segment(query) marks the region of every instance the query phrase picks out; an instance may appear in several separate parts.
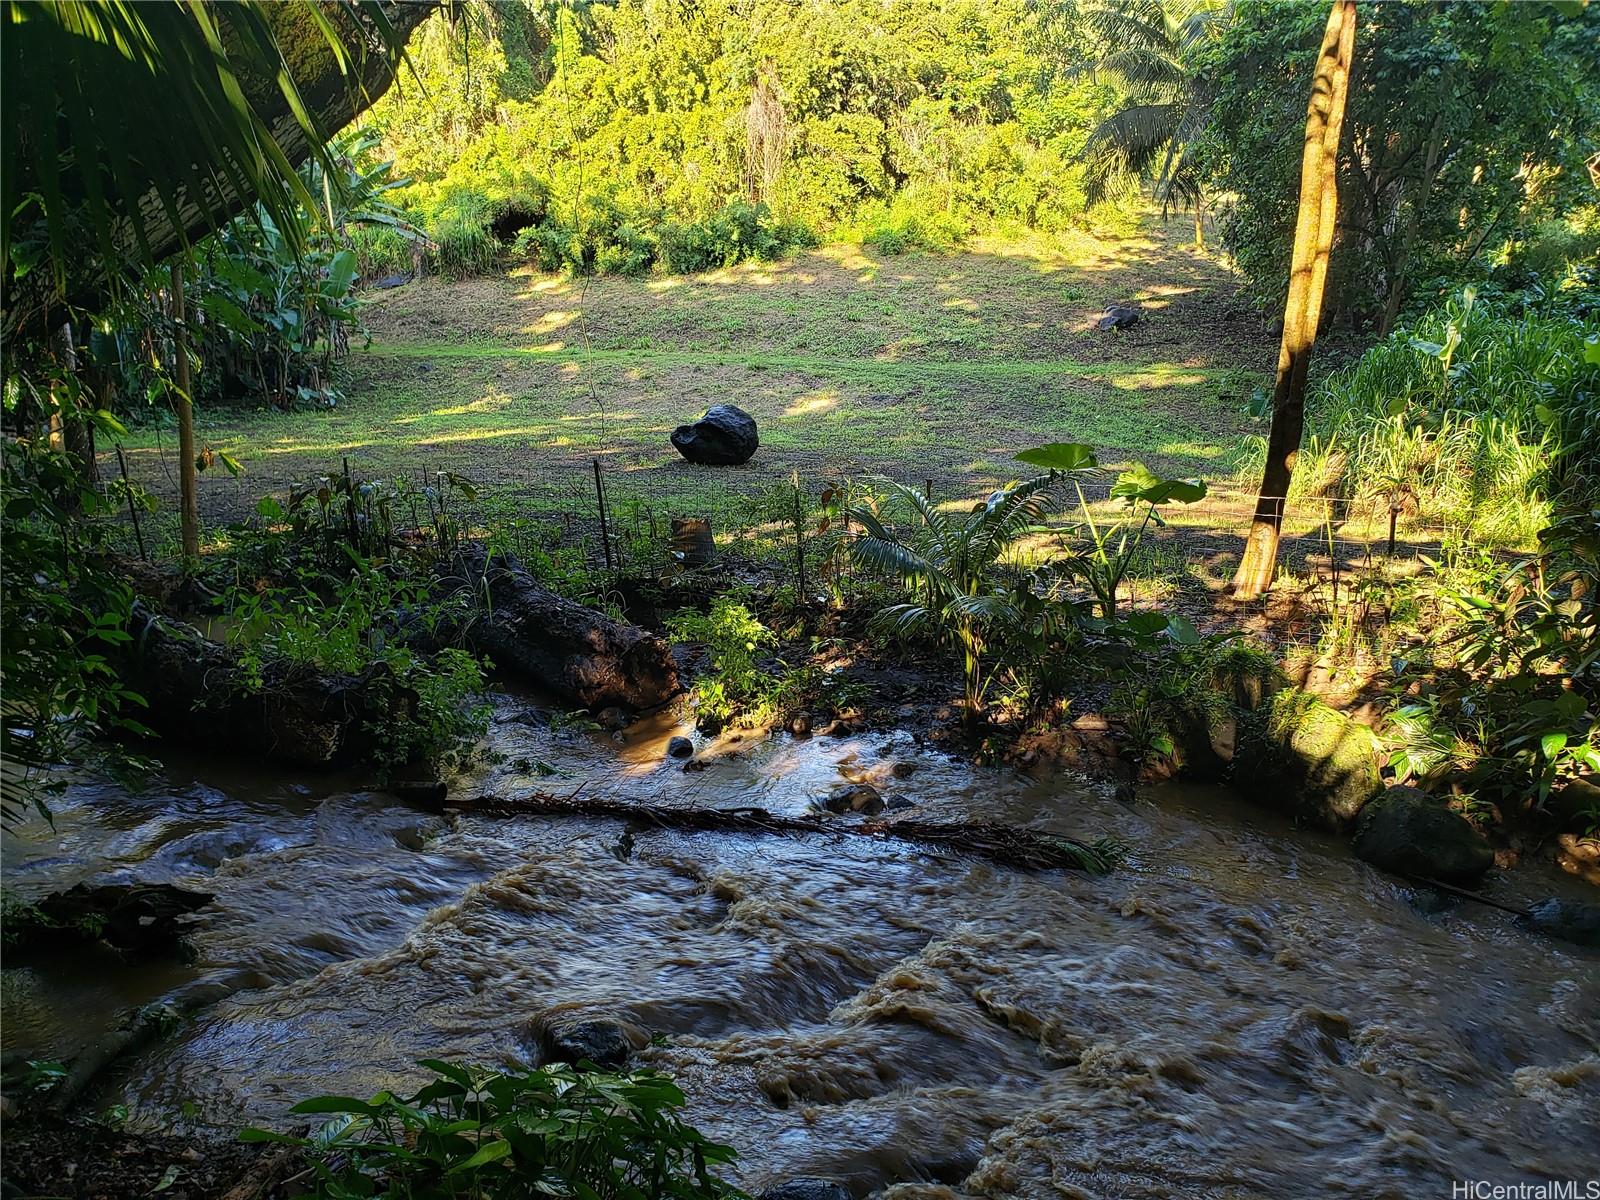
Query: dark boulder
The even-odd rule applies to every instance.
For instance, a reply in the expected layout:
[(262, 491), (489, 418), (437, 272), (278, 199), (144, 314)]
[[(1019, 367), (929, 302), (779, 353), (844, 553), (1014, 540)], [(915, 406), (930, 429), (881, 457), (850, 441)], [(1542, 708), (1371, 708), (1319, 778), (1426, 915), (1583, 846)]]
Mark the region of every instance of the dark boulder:
[(850, 1193), (845, 1187), (836, 1181), (814, 1177), (796, 1177), (771, 1186), (760, 1193), (759, 1200), (850, 1200)]
[(140, 953), (166, 952), (177, 946), (190, 927), (187, 918), (213, 901), (213, 895), (166, 884), (137, 883), (95, 885), (82, 883), (8, 911), (3, 943), (7, 952), (28, 952), (99, 940), (125, 952)]
[(1132, 329), (1142, 321), (1142, 312), (1134, 306), (1112, 304), (1106, 309), (1104, 314), (1096, 323), (1098, 329), (1103, 331)]
[(693, 742), (689, 738), (681, 736), (674, 736), (669, 740), (666, 750), (668, 757), (676, 759), (687, 759), (693, 757), (695, 751)]
[(755, 420), (751, 415), (734, 405), (720, 404), (712, 406), (697, 422), (678, 426), (671, 435), (671, 443), (687, 461), (702, 465), (739, 465), (748, 461), (760, 444)]
[(1582, 946), (1600, 948), (1600, 905), (1550, 898), (1532, 906), (1526, 916), (1518, 922), (1528, 929)]
[(642, 1031), (620, 1020), (609, 1018), (557, 1018), (543, 1023), (539, 1031), (540, 1046), (544, 1062), (576, 1065), (587, 1062), (606, 1070), (621, 1069), (633, 1053), (648, 1042)]
[(869, 784), (859, 783), (845, 783), (831, 790), (824, 803), (828, 811), (838, 814), (853, 812), (875, 815), (884, 811), (884, 802), (878, 790)]
[(1371, 864), (1395, 873), (1456, 883), (1474, 881), (1494, 864), (1493, 852), (1469, 822), (1437, 799), (1413, 787), (1392, 786), (1362, 808), (1353, 842), (1356, 855)]

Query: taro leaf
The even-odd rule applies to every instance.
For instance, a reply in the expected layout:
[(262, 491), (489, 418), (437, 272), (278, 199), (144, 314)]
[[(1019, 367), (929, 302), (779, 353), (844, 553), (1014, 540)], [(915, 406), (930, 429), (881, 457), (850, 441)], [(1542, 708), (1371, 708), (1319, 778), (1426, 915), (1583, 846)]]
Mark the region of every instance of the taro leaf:
[(1143, 463), (1136, 463), (1134, 467), (1119, 475), (1109, 494), (1115, 498), (1124, 498), (1132, 502), (1142, 501), (1155, 505), (1174, 500), (1186, 504), (1198, 501), (1207, 494), (1206, 484), (1201, 480), (1159, 479)]
[(1016, 460), (1035, 466), (1057, 471), (1070, 472), (1093, 468), (1098, 465), (1092, 446), (1080, 443), (1051, 443), (1023, 451), (1014, 456)]
[(1166, 625), (1166, 632), (1169, 640), (1180, 645), (1197, 645), (1200, 641), (1200, 635), (1191, 621), (1180, 615), (1173, 615)]

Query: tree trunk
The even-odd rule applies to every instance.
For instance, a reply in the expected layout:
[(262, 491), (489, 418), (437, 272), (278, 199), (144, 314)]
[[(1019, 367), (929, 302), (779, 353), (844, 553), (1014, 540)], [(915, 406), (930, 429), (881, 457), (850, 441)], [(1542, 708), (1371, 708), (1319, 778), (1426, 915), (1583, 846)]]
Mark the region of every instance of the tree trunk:
[(187, 560), (198, 558), (197, 475), (189, 356), (188, 351), (182, 258), (174, 261), (171, 269), (172, 287), (172, 314), (174, 329), (176, 395), (174, 403), (179, 435), (179, 480), (182, 553)]
[(1334, 0), (1315, 72), (1306, 126), (1299, 204), (1265, 469), (1253, 520), (1234, 583), (1235, 598), (1252, 599), (1271, 587), (1286, 499), (1303, 431), (1306, 374), (1318, 327), (1337, 210), (1336, 164), (1353, 54), (1356, 20), (1355, 0)]
[[(1391, 332), (1407, 292), (1407, 270), (1410, 252), (1426, 204), (1434, 188), (1444, 160), (1441, 117), (1435, 120), (1429, 139), (1425, 159), (1416, 193), (1403, 217), (1388, 280), (1384, 307), (1376, 333), (1384, 338)], [(1404, 190), (1398, 203), (1404, 203)]]

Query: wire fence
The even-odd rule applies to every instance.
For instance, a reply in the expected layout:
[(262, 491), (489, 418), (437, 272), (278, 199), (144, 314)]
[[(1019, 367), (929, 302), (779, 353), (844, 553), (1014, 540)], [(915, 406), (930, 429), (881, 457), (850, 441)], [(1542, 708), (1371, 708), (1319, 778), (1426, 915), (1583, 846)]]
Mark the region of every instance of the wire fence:
[[(452, 502), (455, 519), (468, 532), (533, 563), (560, 557), (568, 570), (609, 584), (667, 579), (687, 571), (732, 573), (745, 582), (763, 581), (811, 598), (877, 579), (839, 551), (859, 531), (851, 510), (884, 501), (881, 477), (823, 468), (758, 481), (730, 472), (726, 483), (705, 469), (687, 472), (603, 459), (555, 464), (530, 457), (525, 473), (503, 467), (489, 485), (458, 488)], [(1293, 606), (1300, 621), (1325, 624), (1337, 615), (1366, 624), (1397, 583), (1421, 573), (1463, 530), (1420, 518), (1402, 503), (1384, 496), (1292, 496), (1283, 506), (1277, 582), (1257, 608)], [(1131, 606), (1202, 605), (1225, 595), (1258, 502), (1256, 494), (1224, 482), (1195, 504), (1166, 503), (1145, 529), (1127, 576), (1124, 596)], [(1100, 529), (1130, 515), (1108, 476), (1064, 477), (1036, 529), (1017, 543), (1007, 561), (1022, 568), (1042, 566), (1082, 548), (1091, 523)], [(957, 518), (985, 500), (969, 479), (912, 476), (898, 481), (928, 496), (941, 511)], [(212, 494), (233, 492), (228, 508), (249, 522), (259, 485), (244, 477), (205, 481)], [(176, 542), (176, 518), (169, 505), (147, 517), (141, 540), (153, 548)], [(408, 485), (417, 493), (449, 486), (456, 477), (425, 462)], [(428, 508), (412, 504), (412, 515), (426, 520)], [(1133, 538), (1138, 519), (1118, 534)]]

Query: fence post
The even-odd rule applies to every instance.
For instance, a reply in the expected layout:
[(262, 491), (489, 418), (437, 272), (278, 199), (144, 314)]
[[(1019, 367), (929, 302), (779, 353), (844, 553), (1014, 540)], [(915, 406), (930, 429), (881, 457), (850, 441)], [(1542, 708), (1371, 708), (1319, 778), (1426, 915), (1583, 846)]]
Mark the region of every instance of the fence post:
[(600, 531), (606, 571), (609, 575), (613, 571), (612, 554), (608, 532), (606, 499), (602, 479), (600, 460), (596, 457), (593, 461), (593, 470), (597, 497), (600, 525)]
[(129, 481), (125, 458), (122, 446), (118, 444), (116, 448), (119, 465), (130, 515), (141, 561), (147, 561), (146, 550), (141, 528)]
[(801, 489), (797, 470), (792, 475), (792, 481), (794, 512), (793, 520), (796, 544), (797, 600), (802, 601), (806, 591), (804, 549), (804, 520)]

